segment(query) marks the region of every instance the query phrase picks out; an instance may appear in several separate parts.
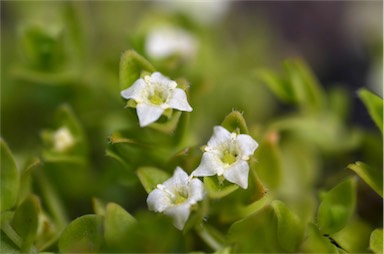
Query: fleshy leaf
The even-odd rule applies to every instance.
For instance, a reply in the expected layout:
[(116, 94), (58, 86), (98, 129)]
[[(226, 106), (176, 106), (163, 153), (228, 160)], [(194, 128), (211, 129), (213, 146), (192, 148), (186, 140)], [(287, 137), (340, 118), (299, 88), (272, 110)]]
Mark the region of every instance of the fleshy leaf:
[(102, 230), (103, 226), (102, 216), (98, 215), (85, 215), (78, 218), (73, 221), (67, 226), (63, 232), (59, 241), (59, 251), (63, 253), (94, 253), (99, 251), (101, 247), (103, 240)]
[(382, 254), (383, 252), (383, 229), (374, 229), (376, 230), (372, 231), (370, 238), (370, 242), (369, 247), (375, 254)]
[(157, 185), (162, 183), (171, 177), (167, 172), (158, 169), (153, 167), (142, 167), (137, 170), (137, 174), (144, 188), (148, 194), (154, 189), (155, 189)]
[(299, 217), (294, 213), (290, 210), (288, 208), (283, 202), (277, 200), (272, 202), (272, 206), (276, 215), (277, 219), (277, 233), (278, 241), (283, 249), (287, 252), (293, 252), (297, 251), (297, 249), (303, 238), (304, 228)]
[(264, 70), (258, 70), (256, 71), (256, 75), (262, 82), (266, 84), (269, 88), (279, 99), (284, 101), (287, 102), (293, 102), (294, 100), (293, 94), (288, 82), (277, 74), (272, 71), (262, 69)]
[(350, 177), (342, 182), (332, 189), (326, 193), (325, 193), (319, 208), (318, 213), (318, 223), (320, 231), (325, 234), (331, 234), (336, 232), (342, 229), (347, 223), (353, 215), (356, 204), (356, 179)]
[(118, 205), (114, 203), (109, 203), (106, 207), (104, 223), (104, 237), (106, 242), (109, 246), (122, 245), (124, 244), (124, 239), (129, 231), (130, 227), (136, 222), (135, 218), (131, 215), (128, 212)]
[(379, 129), (383, 132), (383, 99), (364, 88), (358, 90), (358, 95), (365, 105), (371, 117)]
[(223, 121), (221, 125), (225, 128), (230, 132), (235, 132), (237, 131), (242, 134), (248, 134), (248, 130), (246, 122), (242, 114), (238, 111), (233, 111), (227, 115)]
[(219, 183), (218, 177), (212, 176), (214, 177), (204, 177), (204, 186), (208, 193), (208, 194), (211, 198), (216, 199), (222, 198), (230, 194), (239, 188), (239, 186), (228, 182), (229, 181), (223, 181), (223, 183)]
[(338, 253), (336, 246), (335, 246), (324, 236), (323, 236), (319, 230), (314, 224), (310, 223), (308, 226), (305, 240), (303, 242), (300, 247), (300, 253)]
[(276, 190), (280, 184), (282, 167), (281, 162), (282, 162), (281, 153), (277, 144), (277, 133), (269, 133), (265, 140), (261, 143), (259, 148), (256, 151), (255, 156), (258, 161), (255, 165), (255, 169), (258, 175), (265, 186), (272, 189)]
[(0, 143), (0, 156), (1, 162), (0, 173), (1, 203), (1, 209), (0, 207), (1, 212), (11, 208), (16, 204), (19, 188), (19, 174), (16, 163), (8, 147), (5, 142), (1, 138)]
[(30, 252), (37, 233), (38, 225), (38, 218), (40, 211), (40, 201), (36, 196), (30, 195), (16, 210), (11, 224), (14, 229), (23, 240), (21, 248), (21, 252)]
[(347, 165), (349, 166), (347, 167), (352, 170), (356, 173), (372, 188), (382, 197), (383, 197), (383, 180), (382, 182), (383, 176), (383, 172), (382, 170), (371, 167), (366, 164), (362, 162), (355, 162), (357, 163)]
[(154, 72), (155, 68), (143, 57), (133, 50), (128, 50), (123, 53), (120, 62), (120, 71), (119, 75), (120, 81), (120, 90), (124, 90), (131, 86), (136, 80), (140, 78), (141, 73), (144, 71), (150, 72)]

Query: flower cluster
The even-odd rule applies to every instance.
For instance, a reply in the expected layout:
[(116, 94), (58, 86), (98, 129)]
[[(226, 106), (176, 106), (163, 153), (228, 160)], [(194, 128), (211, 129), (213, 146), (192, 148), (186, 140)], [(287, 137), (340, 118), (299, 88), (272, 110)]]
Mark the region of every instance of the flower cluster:
[[(196, 177), (217, 176), (237, 185), (244, 189), (248, 189), (248, 180), (249, 168), (248, 161), (258, 147), (258, 143), (249, 135), (230, 132), (222, 126), (215, 126), (213, 134), (204, 148), (204, 153), (200, 165), (192, 172), (190, 176), (181, 168), (177, 167), (172, 177), (161, 184), (158, 184), (155, 189), (150, 192), (147, 201), (148, 206), (150, 210), (163, 213), (173, 218), (174, 227), (183, 230), (191, 212), (191, 207), (195, 205), (204, 198), (205, 192), (203, 182)], [(165, 110), (170, 108), (190, 112), (192, 109), (188, 102), (184, 90), (177, 88), (177, 83), (169, 79), (157, 71), (150, 76), (149, 75), (139, 79), (130, 87), (121, 92), (122, 97), (136, 101), (136, 108), (140, 126), (144, 127), (158, 120)]]

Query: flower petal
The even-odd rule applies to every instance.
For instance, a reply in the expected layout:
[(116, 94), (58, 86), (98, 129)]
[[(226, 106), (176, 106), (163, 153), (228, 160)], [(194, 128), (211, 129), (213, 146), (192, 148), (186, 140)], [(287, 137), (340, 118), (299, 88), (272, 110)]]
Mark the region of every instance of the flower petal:
[(189, 178), (188, 174), (182, 169), (183, 168), (177, 167), (174, 172), (173, 176), (167, 180), (163, 183), (164, 186), (169, 189), (173, 189), (175, 186), (176, 188), (179, 186), (185, 187), (189, 179)]
[(137, 101), (141, 101), (143, 100), (142, 95), (142, 90), (146, 88), (146, 84), (144, 80), (141, 78), (132, 83), (134, 84), (133, 85), (126, 89), (122, 91), (121, 92), (121, 96), (126, 99), (133, 99)]
[(247, 162), (242, 160), (239, 160), (239, 161), (233, 164), (224, 171), (224, 177), (230, 182), (234, 183), (238, 185), (244, 189), (247, 189), (248, 185), (248, 179), (249, 167)]
[(162, 212), (168, 207), (171, 205), (171, 201), (169, 198), (168, 194), (162, 190), (158, 189), (154, 189), (149, 195), (147, 198), (147, 203), (150, 211), (151, 210), (157, 212)]
[(241, 134), (237, 136), (237, 143), (238, 143), (240, 148), (244, 154), (244, 155), (251, 156), (257, 148), (258, 147), (258, 143), (250, 136), (245, 134)]
[(188, 204), (184, 204), (182, 205), (174, 206), (164, 210), (164, 214), (165, 214), (172, 217), (174, 226), (178, 229), (181, 230), (183, 229), (186, 222), (187, 221), (190, 214), (190, 205)]
[(214, 132), (208, 143), (207, 143), (209, 147), (216, 147), (230, 140), (231, 138), (231, 133), (223, 127), (221, 126), (215, 126), (214, 128)]
[(167, 103), (170, 107), (181, 111), (185, 111), (190, 112), (193, 110), (189, 103), (188, 103), (185, 91), (179, 88), (175, 88), (172, 92), (172, 93)]
[(193, 176), (211, 176), (216, 174), (219, 168), (222, 168), (223, 166), (219, 158), (214, 154), (209, 152), (205, 152), (202, 157), (201, 163), (200, 164), (192, 173)]
[(137, 113), (139, 120), (140, 126), (143, 127), (148, 125), (158, 120), (164, 111), (164, 109), (158, 106), (148, 104), (144, 103), (138, 103), (136, 107)]
[(188, 203), (192, 205), (203, 199), (204, 195), (204, 188), (203, 183), (201, 180), (194, 178), (196, 179), (192, 179), (189, 184), (189, 192)]
[(153, 72), (150, 78), (150, 82), (152, 83), (156, 83), (169, 87), (170, 85), (170, 83), (174, 82), (167, 77), (163, 75), (159, 72)]

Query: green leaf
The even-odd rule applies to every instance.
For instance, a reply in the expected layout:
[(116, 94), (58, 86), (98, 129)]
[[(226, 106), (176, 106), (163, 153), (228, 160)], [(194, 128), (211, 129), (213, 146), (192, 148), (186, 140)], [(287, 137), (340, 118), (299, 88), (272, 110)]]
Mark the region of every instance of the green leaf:
[(18, 204), (19, 204), (25, 200), (31, 191), (31, 176), (33, 169), (42, 165), (40, 159), (36, 158), (33, 158), (22, 171), (21, 173), (20, 180), (20, 187), (18, 197)]
[(310, 223), (308, 226), (306, 235), (305, 239), (302, 244), (301, 244), (299, 253), (338, 253), (338, 251), (336, 247), (330, 242), (328, 238), (324, 237), (319, 230), (314, 224)]
[(320, 205), (318, 212), (318, 224), (321, 232), (325, 234), (331, 234), (336, 232), (342, 229), (347, 223), (353, 215), (356, 204), (356, 178), (350, 177), (342, 182), (332, 189), (325, 194)]
[(277, 233), (278, 241), (281, 247), (287, 252), (296, 252), (300, 243), (302, 242), (304, 232), (304, 228), (299, 217), (294, 213), (290, 210), (288, 208), (283, 202), (277, 200), (272, 202), (272, 208), (273, 208), (277, 218)]
[(228, 232), (228, 240), (230, 244), (232, 244), (234, 253), (246, 252), (247, 253), (281, 253), (285, 252), (280, 246), (277, 239), (277, 230), (275, 213), (271, 206), (267, 206), (259, 211), (239, 221), (232, 224)]
[(376, 230), (372, 231), (370, 238), (370, 242), (369, 247), (375, 254), (383, 254), (383, 229), (374, 229)]
[(383, 131), (383, 99), (364, 88), (358, 90), (358, 94), (360, 98), (363, 102), (368, 110), (369, 113), (371, 117), (382, 133)]
[(258, 175), (263, 183), (268, 189), (272, 189), (276, 190), (281, 182), (282, 160), (281, 153), (277, 143), (277, 133), (269, 133), (265, 139), (260, 145), (258, 149), (256, 150), (255, 155), (258, 161), (255, 165), (255, 169)]
[(59, 241), (59, 251), (63, 253), (94, 253), (99, 251), (103, 242), (103, 236), (102, 232), (103, 228), (103, 217), (99, 215), (85, 215), (78, 218), (73, 221), (67, 226), (63, 232)]
[(162, 183), (171, 177), (170, 176), (167, 172), (166, 172), (156, 168), (152, 167), (142, 167), (137, 170), (137, 174), (141, 183), (148, 194), (154, 189), (155, 189), (157, 185)]
[(256, 72), (256, 77), (259, 79), (268, 86), (271, 91), (281, 100), (287, 102), (294, 102), (294, 97), (291, 89), (288, 82), (277, 74), (275, 72), (267, 70), (259, 70), (257, 71)]
[(121, 207), (114, 203), (109, 203), (106, 207), (104, 225), (104, 237), (107, 244), (112, 247), (115, 246), (122, 246), (126, 243), (124, 240), (130, 229), (132, 225), (136, 222), (135, 218), (126, 211)]
[(233, 111), (227, 115), (223, 121), (221, 125), (225, 128), (230, 132), (237, 132), (243, 134), (248, 134), (248, 130), (246, 122), (242, 114), (238, 111)]
[(30, 252), (37, 233), (38, 225), (38, 217), (41, 209), (40, 206), (40, 202), (38, 198), (34, 195), (30, 195), (16, 210), (11, 224), (15, 231), (23, 240), (21, 248), (21, 252)]
[(2, 212), (13, 207), (16, 203), (19, 189), (19, 174), (16, 163), (7, 145), (4, 140), (0, 139), (0, 157), (1, 161), (0, 174), (1, 204), (0, 211)]
[(154, 72), (155, 68), (143, 57), (133, 50), (128, 50), (123, 53), (120, 62), (120, 68), (119, 72), (120, 84), (120, 90), (124, 90), (131, 86), (136, 80), (140, 78), (141, 73), (144, 71), (150, 72)]
[(215, 199), (219, 199), (224, 197), (235, 191), (239, 188), (239, 186), (234, 184), (230, 183), (227, 181), (220, 182), (218, 178), (219, 177), (212, 176), (214, 177), (204, 177), (204, 186), (210, 198)]
[(357, 163), (347, 165), (349, 166), (347, 167), (352, 170), (356, 173), (373, 189), (382, 197), (383, 197), (383, 180), (382, 182), (383, 176), (383, 172), (381, 169), (373, 168), (362, 162), (355, 162)]
[(7, 235), (2, 232), (4, 231), (0, 231), (0, 253), (5, 253), (10, 254), (17, 253), (21, 253), (19, 248), (9, 239)]

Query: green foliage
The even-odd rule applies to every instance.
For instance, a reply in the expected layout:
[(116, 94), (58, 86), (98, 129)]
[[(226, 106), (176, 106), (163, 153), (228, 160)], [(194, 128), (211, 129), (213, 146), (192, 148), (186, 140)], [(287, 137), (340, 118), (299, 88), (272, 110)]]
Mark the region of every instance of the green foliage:
[(323, 195), (322, 200), (319, 207), (318, 214), (318, 222), (320, 231), (326, 234), (331, 234), (336, 232), (342, 229), (346, 225), (353, 215), (356, 204), (356, 179), (351, 177), (345, 180)]
[(162, 183), (170, 177), (171, 176), (167, 173), (163, 171), (156, 168), (146, 167), (142, 167), (137, 170), (137, 174), (143, 186), (147, 193), (149, 193), (154, 189), (155, 189), (157, 185)]
[(383, 176), (383, 171), (379, 169), (374, 168), (362, 162), (355, 162), (357, 163), (347, 165), (349, 166), (347, 167), (352, 170), (357, 174), (373, 189), (382, 197), (383, 197), (383, 180), (382, 182)]
[(120, 64), (120, 70), (119, 74), (120, 84), (120, 89), (123, 90), (131, 86), (136, 80), (140, 78), (140, 76), (143, 71), (148, 72), (154, 72), (155, 68), (143, 57), (133, 50), (128, 50), (122, 54)]
[(103, 227), (102, 216), (98, 215), (85, 215), (76, 219), (69, 224), (63, 232), (60, 238), (59, 243), (59, 251), (63, 253), (73, 253), (77, 252), (84, 253), (93, 253), (98, 252), (101, 248), (103, 237), (102, 233)]
[(382, 254), (383, 252), (383, 229), (374, 229), (376, 230), (372, 231), (370, 238), (369, 248), (376, 254)]
[(2, 212), (11, 208), (16, 204), (19, 186), (19, 172), (14, 159), (8, 147), (2, 138), (0, 141), (0, 151), (1, 165), (0, 170), (1, 180), (0, 184), (1, 192), (1, 210)]
[(379, 129), (383, 132), (383, 99), (376, 95), (366, 89), (363, 88), (358, 91), (359, 98), (362, 100), (366, 107), (371, 117)]

